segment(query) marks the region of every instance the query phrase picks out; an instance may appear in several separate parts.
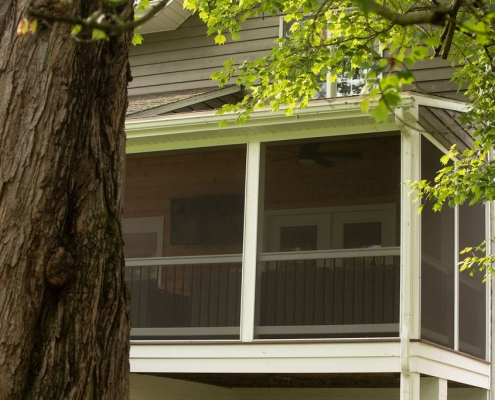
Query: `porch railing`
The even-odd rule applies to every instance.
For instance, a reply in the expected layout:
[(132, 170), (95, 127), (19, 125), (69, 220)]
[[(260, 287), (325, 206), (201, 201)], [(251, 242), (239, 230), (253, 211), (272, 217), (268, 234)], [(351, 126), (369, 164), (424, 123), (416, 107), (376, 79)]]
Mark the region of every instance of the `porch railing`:
[(144, 339), (149, 338), (185, 339), (192, 338), (239, 338), (241, 278), (241, 255), (220, 255), (218, 256), (182, 257), (136, 259), (126, 260), (126, 279), (131, 292), (131, 320), (132, 326), (131, 337)]
[(261, 267), (258, 274), (259, 318), (256, 333), (258, 338), (280, 338), (359, 337), (397, 336), (399, 328), (400, 286), (400, 247), (387, 248), (357, 249), (283, 253), (267, 253), (260, 256)]
[[(399, 286), (400, 276), (399, 247), (389, 248), (362, 249), (260, 254), (257, 275), (257, 316), (255, 332), (257, 338), (293, 338), (397, 336), (399, 327)], [(242, 255), (208, 256), (135, 259), (126, 261), (126, 279), (131, 292), (131, 307), (132, 337), (138, 339), (239, 339), (242, 263)]]

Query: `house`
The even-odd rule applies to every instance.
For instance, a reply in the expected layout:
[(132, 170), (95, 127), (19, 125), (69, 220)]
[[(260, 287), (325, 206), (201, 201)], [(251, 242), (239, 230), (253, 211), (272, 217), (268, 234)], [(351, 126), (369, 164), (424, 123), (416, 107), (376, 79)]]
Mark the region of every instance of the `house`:
[[(123, 230), (126, 256), (126, 278), (131, 291), (131, 399), (145, 399), (345, 399), (492, 399), (491, 283), (484, 284), (479, 274), (472, 277), (458, 272), (459, 250), (492, 234), (491, 207), (466, 207), (419, 214), (403, 181), (434, 178), (441, 154), (453, 143), (464, 149), (473, 142), (458, 120), (466, 105), (449, 80), (452, 68), (439, 61), (418, 65), (416, 91), (403, 93), (403, 103), (380, 124), (361, 113), (359, 96), (317, 99), (291, 117), (263, 110), (255, 112), (246, 124), (221, 127), (214, 109), (243, 95), (237, 86), (218, 88), (208, 78), (230, 56), (254, 58), (269, 50), (280, 31), (280, 17), (248, 19), (240, 42), (215, 46), (197, 17), (187, 14), (176, 0), (157, 17), (162, 20), (145, 35), (145, 44), (132, 50), (131, 63), (133, 74), (127, 125), (127, 158)], [(152, 32), (165, 24), (168, 31)]]

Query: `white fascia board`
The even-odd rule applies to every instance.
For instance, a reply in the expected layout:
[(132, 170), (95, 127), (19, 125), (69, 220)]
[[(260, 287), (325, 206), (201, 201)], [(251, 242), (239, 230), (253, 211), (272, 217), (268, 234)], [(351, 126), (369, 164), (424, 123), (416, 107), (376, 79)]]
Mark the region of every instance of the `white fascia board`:
[(298, 344), (270, 343), (201, 344), (183, 343), (161, 345), (131, 344), (131, 352), (130, 356), (131, 372), (191, 372), (200, 373), (204, 372), (223, 373), (250, 373), (254, 372), (263, 373), (359, 373), (382, 372), (400, 372), (400, 353), (398, 341), (389, 342), (369, 341), (371, 342), (349, 343), (302, 343)]
[[(229, 125), (229, 127), (236, 127), (240, 129), (246, 127), (278, 124), (294, 122), (315, 121), (327, 119), (334, 119), (358, 117), (363, 117), (361, 106), (362, 97), (353, 97), (352, 99), (346, 98), (328, 99), (311, 102), (306, 108), (295, 110), (293, 116), (286, 116), (283, 109), (277, 112), (273, 112), (267, 109), (256, 110), (250, 115), (250, 119), (243, 125)], [(195, 131), (199, 127), (209, 129), (219, 129), (218, 124), (225, 119), (230, 123), (235, 121), (237, 114), (233, 113), (217, 115), (215, 110), (210, 111), (161, 116), (144, 119), (128, 120), (126, 124), (127, 138), (140, 137), (147, 131), (157, 129), (161, 130), (165, 129), (170, 133), (183, 133), (187, 131)], [(413, 105), (411, 99), (408, 97), (403, 99), (402, 107), (409, 107)], [(374, 107), (377, 103), (372, 102), (370, 108)]]
[[(363, 97), (324, 99), (311, 102), (306, 108), (295, 110), (293, 116), (286, 116), (283, 109), (275, 113), (267, 109), (257, 110), (252, 113), (249, 120), (243, 124), (235, 124), (236, 113), (217, 115), (215, 110), (129, 120), (125, 123), (128, 142), (127, 150), (128, 154), (206, 146), (246, 143), (246, 137), (263, 141), (295, 139), (299, 137), (317, 137), (332, 136), (328, 129), (318, 129), (311, 131), (311, 122), (339, 121), (341, 128), (338, 132), (343, 135), (360, 133), (393, 131), (399, 128), (392, 112), (386, 122), (375, 123), (369, 115), (362, 112), (361, 105)], [(417, 127), (418, 113), (418, 104), (456, 110), (465, 109), (466, 104), (455, 100), (448, 100), (411, 92), (403, 92), (400, 107), (403, 111), (404, 122)], [(280, 133), (272, 134), (270, 128), (288, 123), (293, 127), (297, 125), (301, 128), (301, 132), (289, 129), (282, 135)], [(220, 128), (219, 123), (224, 120), (230, 121), (226, 128)], [(371, 102), (370, 109), (376, 106), (377, 102)], [(253, 135), (253, 130), (257, 131), (259, 135)]]
[(470, 111), (471, 107), (470, 103), (463, 102), (463, 101), (445, 98), (441, 98), (434, 95), (422, 94), (411, 92), (409, 92), (414, 100), (417, 106), (425, 106), (437, 108), (447, 109), (459, 112), (465, 112)]
[(410, 344), (410, 352), (411, 372), (415, 372), (466, 384), (485, 389), (490, 389), (490, 363), (486, 361), (481, 360), (447, 349), (421, 342), (414, 342)]

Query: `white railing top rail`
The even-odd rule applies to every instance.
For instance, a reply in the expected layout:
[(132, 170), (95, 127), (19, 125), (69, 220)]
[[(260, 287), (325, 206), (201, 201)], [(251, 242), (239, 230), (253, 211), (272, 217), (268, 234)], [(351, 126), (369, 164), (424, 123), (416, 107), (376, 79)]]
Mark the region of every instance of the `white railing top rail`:
[[(277, 261), (308, 260), (331, 259), (352, 258), (373, 257), (396, 256), (400, 256), (400, 247), (378, 247), (376, 248), (348, 249), (334, 250), (299, 251), (295, 252), (283, 252), (261, 253), (258, 257), (258, 261)], [(147, 266), (184, 265), (210, 264), (233, 263), (238, 263), (242, 262), (242, 254), (229, 254), (225, 255), (212, 255), (190, 256), (164, 257), (142, 258), (126, 259), (126, 266), (130, 267), (135, 266)]]
[(234, 263), (238, 263), (242, 262), (242, 254), (228, 254), (226, 255), (212, 255), (190, 256), (162, 257), (125, 259), (125, 265), (129, 267), (134, 266), (153, 266), (157, 265), (161, 266), (170, 265), (183, 265), (206, 264)]
[(258, 260), (261, 261), (281, 261), (304, 260), (333, 259), (371, 257), (394, 256), (400, 256), (400, 247), (377, 247), (375, 248), (345, 249), (333, 250), (300, 251), (294, 252), (281, 252), (263, 253), (259, 255)]

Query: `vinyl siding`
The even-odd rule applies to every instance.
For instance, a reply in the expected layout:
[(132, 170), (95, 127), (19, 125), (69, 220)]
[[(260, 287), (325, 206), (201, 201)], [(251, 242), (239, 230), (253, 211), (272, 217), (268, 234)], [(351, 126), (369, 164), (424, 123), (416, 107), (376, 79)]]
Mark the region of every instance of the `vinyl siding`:
[[(246, 60), (252, 60), (267, 54), (274, 45), (274, 41), (279, 35), (280, 17), (269, 16), (250, 19), (244, 23), (240, 41), (234, 42), (229, 39), (225, 45), (215, 45), (213, 36), (206, 36), (206, 25), (195, 15), (187, 19), (177, 30), (144, 35), (144, 44), (132, 48), (130, 60), (134, 80), (130, 83), (129, 96), (201, 88), (217, 87), (217, 82), (211, 81), (210, 76), (221, 69), (224, 61), (233, 57), (239, 62)], [(450, 81), (454, 70), (449, 61), (437, 58), (418, 63), (411, 68), (415, 75), (417, 81), (406, 89), (455, 99), (466, 100), (462, 92), (458, 92), (457, 84)]]
[(221, 46), (214, 43), (214, 36), (206, 36), (206, 28), (196, 15), (186, 20), (176, 31), (149, 34), (144, 37), (144, 44), (132, 49), (130, 58), (131, 68), (134, 79), (130, 86), (129, 95), (138, 95), (188, 89), (199, 88), (217, 87), (217, 82), (211, 81), (210, 76), (215, 72), (221, 69), (224, 61), (233, 57), (240, 62), (244, 60), (252, 60), (267, 54), (272, 47), (279, 33), (279, 17), (261, 17), (248, 20), (244, 23), (240, 41), (235, 42), (229, 41)]

